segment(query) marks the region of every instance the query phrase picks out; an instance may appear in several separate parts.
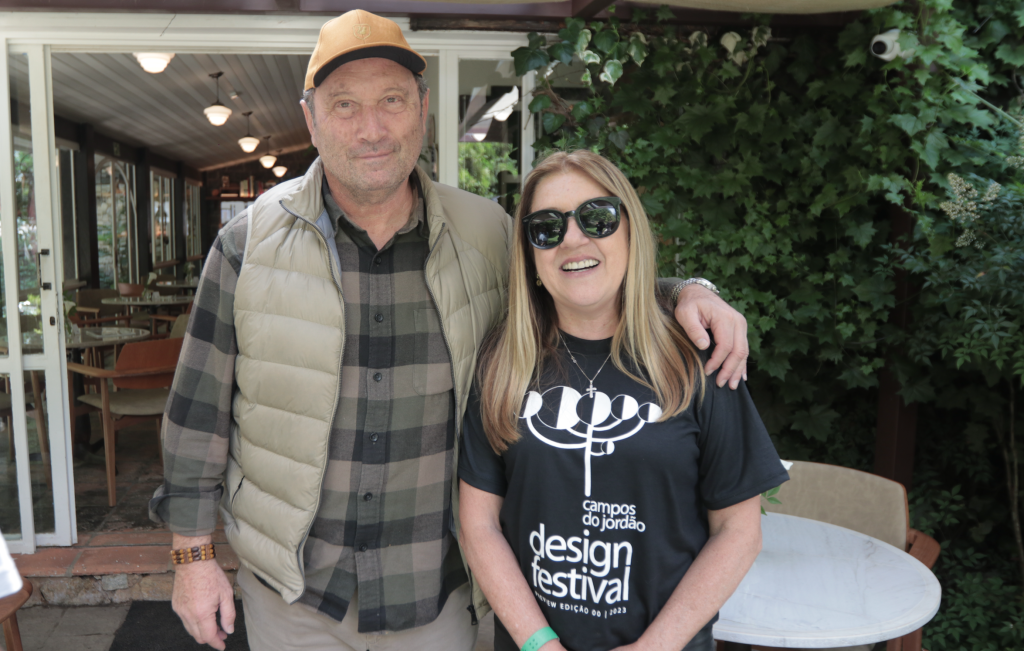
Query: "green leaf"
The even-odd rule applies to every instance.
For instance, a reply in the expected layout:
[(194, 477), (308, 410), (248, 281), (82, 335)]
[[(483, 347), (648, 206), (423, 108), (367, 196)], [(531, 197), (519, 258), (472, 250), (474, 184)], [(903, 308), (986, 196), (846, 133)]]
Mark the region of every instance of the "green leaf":
[(529, 103), (529, 109), (531, 113), (538, 113), (552, 105), (551, 97), (547, 95), (538, 95)]
[(599, 77), (601, 81), (604, 81), (610, 85), (614, 85), (616, 81), (622, 77), (623, 71), (623, 67), (621, 62), (614, 59), (609, 59), (606, 63), (602, 72)]
[(543, 113), (541, 119), (543, 128), (546, 133), (551, 133), (559, 129), (566, 120), (566, 116), (553, 113)]
[(574, 50), (570, 44), (562, 42), (554, 44), (547, 50), (549, 57), (553, 60), (557, 60), (566, 65), (571, 64), (573, 57)]
[(582, 55), (587, 48), (592, 38), (592, 32), (588, 29), (582, 29), (579, 34), (574, 45), (576, 53)]
[(916, 115), (908, 114), (896, 114), (889, 117), (888, 121), (905, 131), (908, 135), (912, 136), (924, 129), (927, 125)]
[(582, 53), (582, 60), (586, 65), (593, 64), (600, 64), (601, 60), (600, 55), (593, 51), (589, 50)]
[(677, 123), (683, 135), (696, 142), (716, 126), (724, 122), (724, 117), (721, 112), (713, 107), (702, 105), (697, 105), (692, 107), (680, 116)]
[(641, 33), (636, 33), (631, 38), (627, 50), (628, 55), (639, 65), (642, 65), (649, 53), (647, 45), (643, 42)]
[(777, 498), (773, 497), (769, 497), (765, 499), (771, 504), (777, 505), (781, 505), (783, 503)]
[(544, 51), (521, 46), (512, 52), (517, 76), (522, 76), (530, 71), (539, 69), (549, 63), (548, 55)]
[(1018, 44), (1004, 43), (996, 49), (995, 57), (1015, 67), (1020, 67), (1024, 66), (1024, 44)]
[(794, 416), (792, 428), (802, 432), (806, 437), (822, 441), (827, 440), (831, 431), (833, 421), (839, 417), (839, 413), (822, 405), (814, 405), (809, 410), (797, 412)]
[(949, 149), (949, 143), (944, 134), (937, 130), (933, 130), (928, 135), (925, 140), (922, 156), (924, 161), (930, 168), (935, 169), (939, 166), (940, 161), (945, 151)]
[(870, 304), (875, 309), (882, 309), (886, 307), (890, 307), (895, 304), (895, 299), (892, 293), (892, 283), (887, 277), (876, 274), (866, 278), (852, 289), (860, 301)]
[(528, 34), (528, 41), (530, 49), (540, 49), (545, 47), (547, 43), (547, 39), (542, 35), (536, 32), (532, 32)]
[(618, 35), (613, 29), (604, 29), (597, 33), (593, 39), (593, 45), (602, 52), (607, 53), (613, 48), (618, 41)]
[(877, 231), (873, 224), (869, 221), (858, 224), (852, 224), (846, 229), (845, 234), (853, 239), (856, 244), (862, 248), (866, 248), (871, 242), (874, 235)]
[(620, 150), (624, 150), (628, 144), (630, 139), (627, 130), (618, 130), (608, 135), (608, 140)]

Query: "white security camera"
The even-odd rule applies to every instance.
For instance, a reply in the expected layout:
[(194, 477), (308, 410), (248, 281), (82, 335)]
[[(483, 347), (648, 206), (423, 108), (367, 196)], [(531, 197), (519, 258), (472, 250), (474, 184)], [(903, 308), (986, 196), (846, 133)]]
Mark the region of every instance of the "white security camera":
[(870, 52), (876, 57), (885, 61), (892, 61), (898, 56), (907, 57), (910, 53), (902, 53), (898, 40), (900, 33), (900, 29), (892, 29), (875, 36), (871, 41)]

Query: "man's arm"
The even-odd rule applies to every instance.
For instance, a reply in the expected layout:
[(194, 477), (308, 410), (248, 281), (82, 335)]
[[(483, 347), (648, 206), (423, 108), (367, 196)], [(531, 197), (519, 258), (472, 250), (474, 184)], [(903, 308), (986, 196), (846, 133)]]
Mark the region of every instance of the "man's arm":
[[(712, 331), (717, 346), (705, 367), (705, 372), (709, 375), (721, 367), (716, 383), (721, 387), (728, 383), (731, 389), (736, 389), (741, 379), (746, 381), (746, 361), (749, 354), (746, 318), (712, 291), (698, 284), (691, 284), (681, 288), (675, 308), (675, 317), (690, 339), (699, 349), (706, 350), (710, 344), (706, 330)], [(668, 297), (680, 281), (676, 279), (659, 279), (659, 289)]]
[[(150, 515), (153, 520), (167, 523), (174, 534), (172, 549), (189, 548), (211, 542), (216, 524), (228, 453), (234, 366), (237, 350), (233, 321), (233, 301), (246, 235), (246, 216), (230, 222), (216, 239), (204, 266), (163, 422), (164, 482), (150, 502)], [(215, 560), (177, 565), (171, 605), (197, 642), (224, 649), (224, 639), (233, 629), (235, 614), (231, 584)], [(217, 628), (218, 609), (223, 630)]]

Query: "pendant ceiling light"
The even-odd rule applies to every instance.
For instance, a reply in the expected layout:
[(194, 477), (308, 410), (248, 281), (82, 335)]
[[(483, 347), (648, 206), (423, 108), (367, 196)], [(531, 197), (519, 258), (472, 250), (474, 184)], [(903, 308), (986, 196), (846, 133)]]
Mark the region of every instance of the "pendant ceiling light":
[(260, 140), (251, 135), (249, 125), (249, 119), (253, 111), (248, 111), (242, 114), (247, 118), (247, 132), (246, 136), (238, 140), (238, 143), (243, 151), (247, 153), (251, 153), (255, 151), (259, 144)]
[(270, 153), (269, 146), (269, 141), (271, 137), (269, 135), (264, 137), (267, 142), (267, 153), (259, 159), (260, 164), (265, 168), (268, 169), (272, 168), (275, 164), (277, 159), (275, 156)]
[(144, 70), (149, 73), (154, 74), (160, 73), (164, 71), (171, 60), (176, 56), (172, 53), (133, 53), (133, 55)]
[(216, 101), (211, 105), (203, 110), (211, 125), (220, 126), (224, 124), (232, 113), (231, 109), (219, 102), (219, 79), (223, 73), (218, 71), (208, 75), (215, 80), (216, 96)]
[(287, 172), (287, 166), (279, 165), (272, 168), (272, 172), (274, 173), (275, 177), (280, 178), (284, 176)]

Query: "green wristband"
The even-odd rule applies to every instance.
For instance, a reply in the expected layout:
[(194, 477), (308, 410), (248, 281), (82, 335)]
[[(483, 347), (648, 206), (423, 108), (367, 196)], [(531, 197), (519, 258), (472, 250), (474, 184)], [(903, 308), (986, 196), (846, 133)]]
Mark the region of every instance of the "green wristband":
[(536, 651), (548, 642), (555, 639), (559, 639), (559, 636), (555, 633), (551, 627), (543, 627), (536, 632), (521, 646), (521, 651)]

